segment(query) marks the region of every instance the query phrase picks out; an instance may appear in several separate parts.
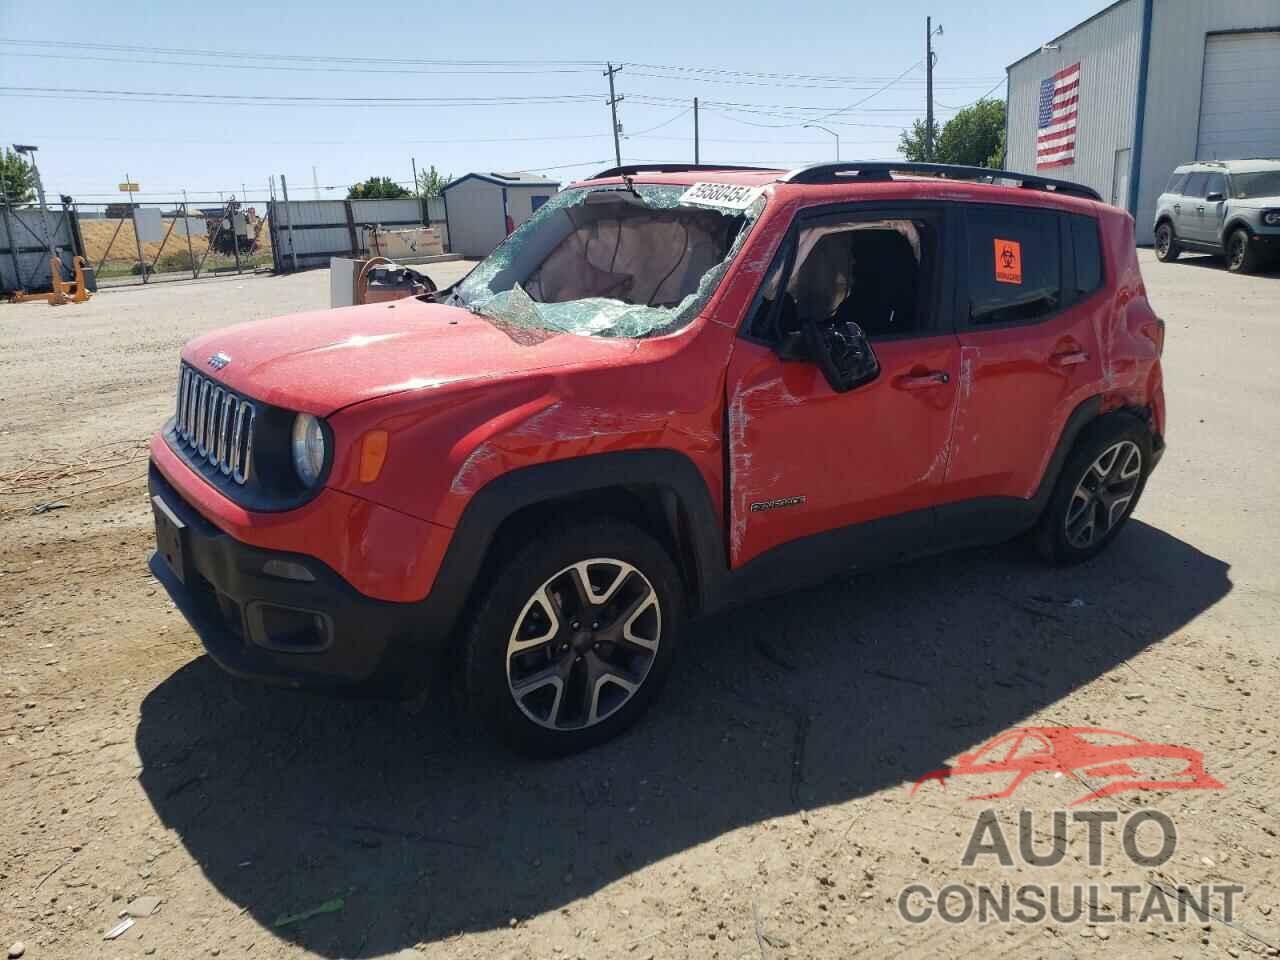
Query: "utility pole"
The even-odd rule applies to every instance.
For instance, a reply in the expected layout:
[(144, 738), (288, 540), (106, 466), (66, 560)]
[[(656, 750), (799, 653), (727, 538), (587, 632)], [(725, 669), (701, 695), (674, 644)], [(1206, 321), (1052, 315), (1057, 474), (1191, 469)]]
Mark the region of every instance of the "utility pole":
[(417, 169), (416, 166), (416, 158), (411, 157), (411, 161), (413, 176), (413, 181), (415, 188), (415, 194), (420, 201), (421, 199), (421, 186), (419, 182)]
[(699, 101), (697, 97), (694, 97), (693, 102), (694, 149), (694, 164), (700, 163), (699, 138)]
[(604, 74), (608, 78), (609, 88), (609, 98), (608, 103), (611, 108), (611, 113), (616, 164), (621, 167), (620, 139), (616, 105), (625, 98), (615, 94), (614, 75), (621, 71), (622, 67), (614, 68), (610, 61)]
[[(935, 58), (932, 49), (932, 38), (935, 34), (930, 16), (926, 18), (926, 56), (927, 90), (925, 152), (925, 158), (927, 162), (933, 162), (935, 145), (934, 138), (934, 110), (933, 87), (933, 73)], [(935, 33), (939, 35), (943, 34), (941, 24)]]

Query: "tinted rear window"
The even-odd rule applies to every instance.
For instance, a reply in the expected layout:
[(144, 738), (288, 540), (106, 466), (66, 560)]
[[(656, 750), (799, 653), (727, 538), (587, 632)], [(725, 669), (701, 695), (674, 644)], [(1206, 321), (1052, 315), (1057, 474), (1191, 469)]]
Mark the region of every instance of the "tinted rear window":
[(1082, 299), (1101, 287), (1103, 282), (1103, 268), (1097, 221), (1089, 217), (1072, 215), (1068, 217), (1074, 251), (1076, 295), (1078, 299)]
[(1051, 211), (1011, 208), (974, 207), (968, 211), (968, 259), (969, 322), (975, 326), (1016, 322), (1031, 322), (1056, 311), (1063, 302), (1059, 223), (1058, 214)]
[(1179, 173), (1175, 172), (1171, 177), (1166, 188), (1165, 192), (1177, 194), (1181, 192), (1188, 175), (1185, 173)]

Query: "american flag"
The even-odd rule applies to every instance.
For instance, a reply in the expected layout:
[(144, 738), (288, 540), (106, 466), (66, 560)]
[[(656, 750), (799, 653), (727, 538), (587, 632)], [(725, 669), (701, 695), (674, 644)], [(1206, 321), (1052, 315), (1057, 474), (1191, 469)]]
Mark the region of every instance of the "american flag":
[(1041, 81), (1038, 117), (1037, 152), (1037, 168), (1074, 164), (1080, 72), (1080, 63), (1078, 62)]

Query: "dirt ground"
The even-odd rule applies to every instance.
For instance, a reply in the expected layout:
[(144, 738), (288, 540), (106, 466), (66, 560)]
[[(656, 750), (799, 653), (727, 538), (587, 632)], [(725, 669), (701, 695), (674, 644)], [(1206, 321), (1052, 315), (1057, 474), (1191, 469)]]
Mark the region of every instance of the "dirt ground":
[[(876, 956), (1246, 956), (1280, 952), (1280, 770), (1277, 761), (1280, 600), (1280, 275), (1236, 278), (1205, 258), (1163, 265), (1141, 254), (1153, 303), (1167, 322), (1168, 450), (1130, 526), (1105, 555), (1077, 569), (1046, 569), (1019, 544), (925, 560), (752, 606), (696, 626), (661, 703), (632, 734), (585, 755), (535, 765), (459, 732), (447, 710), (279, 692), (231, 679), (214, 667), (145, 566), (153, 535), (144, 482), (146, 438), (171, 410), (179, 346), (193, 334), (231, 322), (327, 304), (327, 274), (231, 278), (105, 292), (80, 307), (0, 306), (0, 949), (21, 940), (27, 958), (248, 957), (774, 958)], [(960, 777), (910, 793), (912, 782), (1013, 727), (1096, 726), (1197, 749), (1223, 788), (1127, 792), (1070, 808), (1084, 788), (1069, 778), (1035, 777), (1008, 799), (975, 802)], [(906, 884), (1090, 884), (1242, 884), (1232, 922), (1185, 922), (907, 923), (897, 905)], [(1092, 866), (1079, 824), (1057, 866), (1030, 866), (1018, 852), (1017, 811), (1032, 810), (1037, 844), (1049, 843), (1052, 809), (1116, 811), (1122, 820), (1148, 806), (1176, 824), (1176, 848), (1168, 862), (1145, 868), (1122, 855), (1119, 824), (1108, 828), (1104, 863)], [(980, 810), (994, 808), (1014, 850), (1014, 866), (960, 863)], [(160, 902), (117, 939), (103, 940), (129, 904), (148, 895)], [(1114, 892), (1092, 895), (1098, 908), (1119, 909)]]

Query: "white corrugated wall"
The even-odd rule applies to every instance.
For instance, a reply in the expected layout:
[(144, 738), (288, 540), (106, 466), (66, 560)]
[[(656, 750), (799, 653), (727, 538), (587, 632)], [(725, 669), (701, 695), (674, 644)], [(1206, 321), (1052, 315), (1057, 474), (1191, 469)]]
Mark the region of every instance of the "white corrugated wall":
[[(1040, 51), (1009, 68), (1007, 167), (1018, 172), (1033, 173), (1086, 184), (1110, 202), (1117, 187), (1123, 192), (1123, 183), (1117, 173), (1116, 152), (1132, 148), (1133, 141), (1140, 54), (1143, 5), (1141, 0), (1124, 0), (1054, 42), (1060, 49)], [(1075, 163), (1036, 171), (1035, 160), (1040, 81), (1079, 61), (1081, 68)]]

